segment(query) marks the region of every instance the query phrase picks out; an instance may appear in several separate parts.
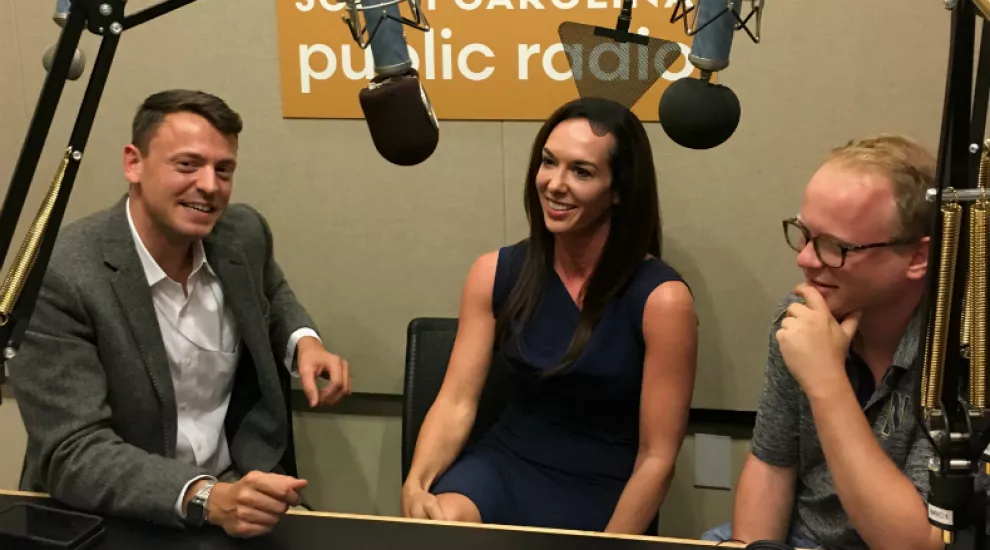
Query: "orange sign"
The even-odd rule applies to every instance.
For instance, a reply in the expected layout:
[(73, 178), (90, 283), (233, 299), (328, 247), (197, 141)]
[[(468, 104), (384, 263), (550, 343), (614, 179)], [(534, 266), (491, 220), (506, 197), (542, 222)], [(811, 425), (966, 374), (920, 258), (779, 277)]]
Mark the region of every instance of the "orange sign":
[[(557, 28), (565, 22), (615, 29), (623, 0), (421, 0), (420, 5), (430, 27), (428, 32), (406, 27), (410, 56), (439, 119), (450, 120), (542, 120), (563, 103), (580, 96), (573, 74), (642, 74), (659, 69), (658, 79), (631, 109), (644, 121), (657, 121), (660, 95), (672, 81), (698, 73), (687, 60), (691, 39), (684, 32), (683, 21), (671, 22), (675, 0), (636, 0), (629, 31), (673, 42), (661, 51), (651, 46), (625, 57), (632, 67), (604, 67), (598, 72), (594, 64), (609, 56), (596, 53), (570, 70), (581, 48), (563, 47)], [(343, 0), (276, 0), (283, 112), (285, 118), (364, 118), (357, 95), (375, 75), (371, 49), (360, 49), (341, 16), (348, 14)], [(413, 18), (406, 1), (401, 3), (402, 16)]]

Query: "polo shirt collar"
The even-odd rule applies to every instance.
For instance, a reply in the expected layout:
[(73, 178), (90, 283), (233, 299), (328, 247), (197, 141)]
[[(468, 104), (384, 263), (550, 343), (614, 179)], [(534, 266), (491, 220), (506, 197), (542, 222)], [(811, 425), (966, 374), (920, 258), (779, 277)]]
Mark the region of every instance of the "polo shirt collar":
[(923, 307), (919, 305), (903, 334), (893, 358), (893, 366), (907, 370), (911, 368), (918, 354), (918, 350), (925, 327), (925, 311)]

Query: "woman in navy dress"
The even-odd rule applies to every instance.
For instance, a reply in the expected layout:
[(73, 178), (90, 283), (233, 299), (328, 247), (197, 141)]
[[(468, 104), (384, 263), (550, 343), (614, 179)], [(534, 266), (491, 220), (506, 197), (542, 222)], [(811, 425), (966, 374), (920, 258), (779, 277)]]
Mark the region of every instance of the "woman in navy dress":
[[(530, 223), (530, 238), (482, 256), (471, 267), (463, 290), (458, 331), (443, 385), (422, 426), (402, 496), (403, 514), (418, 518), (655, 535), (658, 512), (666, 494), (686, 428), (696, 368), (697, 324), (691, 293), (679, 274), (661, 259), (661, 230), (656, 179), (649, 140), (639, 120), (623, 106), (605, 99), (580, 99), (562, 106), (545, 122), (535, 141), (526, 180), (525, 204)], [(502, 353), (515, 385), (512, 399), (496, 425), (476, 444), (465, 447), (493, 353)]]

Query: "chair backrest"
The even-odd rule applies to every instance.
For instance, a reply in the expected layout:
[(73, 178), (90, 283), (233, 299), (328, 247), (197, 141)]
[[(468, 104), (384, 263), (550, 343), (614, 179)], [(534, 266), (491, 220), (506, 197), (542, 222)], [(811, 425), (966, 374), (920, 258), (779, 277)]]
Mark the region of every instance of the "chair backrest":
[[(457, 331), (458, 318), (415, 318), (408, 324), (403, 401), (402, 430), (402, 477), (403, 483), (408, 474), (420, 428), (425, 417), (436, 398), (445, 376)], [(510, 396), (511, 386), (504, 364), (497, 352), (493, 358), (481, 397), (468, 443), (474, 442), (488, 431), (501, 415)]]
[(287, 429), (287, 445), (279, 464), (286, 474), (293, 477), (298, 477), (296, 454), (294, 435), (292, 397), (293, 390), (291, 376), (285, 368), (281, 368), (283, 365), (275, 365), (278, 366), (277, 370), (288, 422)]

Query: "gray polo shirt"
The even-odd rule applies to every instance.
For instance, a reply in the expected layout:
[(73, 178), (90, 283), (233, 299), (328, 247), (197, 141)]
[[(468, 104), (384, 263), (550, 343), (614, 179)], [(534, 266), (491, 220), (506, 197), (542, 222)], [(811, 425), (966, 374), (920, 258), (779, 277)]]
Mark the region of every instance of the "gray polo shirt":
[[(793, 293), (780, 305), (770, 334), (768, 364), (758, 408), (751, 450), (757, 458), (773, 466), (797, 466), (796, 495), (791, 532), (817, 541), (827, 548), (859, 549), (867, 547), (848, 518), (840, 502), (827, 466), (808, 399), (784, 364), (775, 335), (790, 303), (799, 300)], [(927, 503), (929, 457), (933, 456), (931, 445), (915, 419), (913, 378), (910, 371), (924, 327), (920, 314), (910, 324), (899, 344), (892, 365), (876, 388), (866, 364), (851, 351), (847, 358), (846, 368), (850, 381), (879, 444), (897, 467), (909, 477)], [(877, 495), (877, 506), (884, 506), (884, 495)]]

